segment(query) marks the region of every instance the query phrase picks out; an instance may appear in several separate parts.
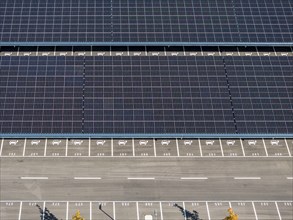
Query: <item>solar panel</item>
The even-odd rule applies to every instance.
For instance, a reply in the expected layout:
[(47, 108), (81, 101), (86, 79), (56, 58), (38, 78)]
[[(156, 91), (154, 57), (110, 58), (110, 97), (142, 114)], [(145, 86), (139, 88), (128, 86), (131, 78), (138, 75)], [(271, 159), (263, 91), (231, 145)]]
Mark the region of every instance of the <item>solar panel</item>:
[(293, 71), (293, 66), (292, 57), (226, 57), (225, 59), (227, 71), (229, 76), (230, 89), (233, 99), (233, 104), (239, 133), (272, 133), (274, 134), (283, 133), (293, 134), (292, 118), (293, 112), (293, 79), (292, 75)]
[(51, 0), (37, 1), (3, 0), (0, 4), (0, 35), (1, 45), (53, 45), (57, 43), (72, 45), (77, 44), (106, 45), (129, 44), (134, 43), (142, 45), (151, 44), (196, 44), (200, 45), (205, 44), (225, 45), (233, 43), (249, 45), (253, 45), (269, 43), (292, 45), (293, 37), (292, 31), (293, 9), (291, 0), (263, 0), (259, 1), (249, 0), (244, 2), (239, 0), (229, 1), (208, 1), (202, 0), (198, 1), (178, 0), (143, 0), (139, 1), (125, 0), (109, 0), (61, 1)]

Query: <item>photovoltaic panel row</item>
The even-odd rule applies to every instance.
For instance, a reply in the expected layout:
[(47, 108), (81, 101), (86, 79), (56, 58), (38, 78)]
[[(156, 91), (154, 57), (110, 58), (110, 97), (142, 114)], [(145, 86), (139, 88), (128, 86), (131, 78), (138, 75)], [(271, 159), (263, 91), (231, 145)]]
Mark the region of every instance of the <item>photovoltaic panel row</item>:
[(239, 133), (288, 133), (293, 134), (293, 66), (292, 57), (226, 57), (225, 60), (227, 70), (229, 77), (230, 88), (233, 99), (233, 104), (235, 111), (237, 125)]
[(75, 57), (70, 57), (66, 58), (58, 57), (2, 57), (1, 63), (0, 86), (0, 110), (1, 116), (0, 129), (1, 133), (77, 133), (81, 132), (82, 124), (82, 88), (83, 58)]
[(174, 134), (199, 133), (235, 133), (235, 129), (228, 94), (222, 60), (220, 57), (110, 57), (86, 57), (86, 63), (85, 120), (85, 133), (144, 133)]
[(208, 43), (283, 43), (290, 44), (293, 40), (292, 28), (293, 12), (292, 0), (261, 0), (257, 1), (251, 0), (244, 1), (236, 0), (223, 1), (209, 0), (190, 1), (186, 0), (143, 0), (139, 1), (125, 0), (84, 0), (64, 1), (50, 0), (38, 1), (2, 0), (0, 4), (0, 37), (2, 45), (19, 42), (52, 43), (60, 42), (71, 43), (76, 42), (97, 44), (105, 42), (109, 45), (122, 42), (143, 44), (148, 43), (193, 43), (197, 44)]

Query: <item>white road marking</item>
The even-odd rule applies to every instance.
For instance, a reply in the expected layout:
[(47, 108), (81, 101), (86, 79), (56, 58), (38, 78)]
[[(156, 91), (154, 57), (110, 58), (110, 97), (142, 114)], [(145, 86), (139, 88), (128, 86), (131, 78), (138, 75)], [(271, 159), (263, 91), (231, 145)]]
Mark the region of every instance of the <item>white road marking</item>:
[(155, 139), (153, 139), (154, 153), (155, 158), (157, 156), (156, 153), (156, 144)]
[(135, 152), (134, 139), (132, 139), (132, 144), (133, 156), (135, 156)]
[(74, 177), (75, 180), (99, 180), (102, 178), (100, 177)]
[(266, 155), (267, 157), (268, 155), (267, 149), (264, 139), (262, 139), (265, 151)]
[(4, 139), (2, 139), (1, 142), (0, 155), (1, 156), (2, 155), (2, 151), (3, 147)]
[(206, 206), (207, 210), (208, 220), (211, 220), (210, 216), (209, 205), (208, 207), (208, 202), (206, 202)]
[(44, 180), (48, 179), (48, 177), (21, 177), (22, 180)]
[(235, 180), (259, 180), (262, 178), (260, 177), (234, 177)]
[(69, 212), (69, 202), (67, 200), (66, 209), (66, 220), (70, 219), (68, 218)]
[(246, 156), (245, 153), (243, 143), (241, 139), (240, 138), (240, 142), (243, 154), (244, 158)]
[(113, 147), (114, 143), (112, 142), (114, 142), (112, 138), (111, 141), (111, 155), (113, 158), (114, 152), (112, 151), (114, 151)]
[[(43, 212), (44, 213), (45, 213), (45, 211), (46, 205), (45, 207), (46, 202), (44, 200), (43, 205), (43, 210), (42, 208)], [(45, 220), (44, 217), (45, 219), (45, 215), (43, 214), (42, 216), (42, 220)]]
[(293, 177), (287, 177), (288, 180), (293, 180)]
[(24, 141), (23, 156), (22, 154), (23, 158), (25, 156), (26, 142), (26, 137)]
[(68, 152), (68, 139), (66, 139), (66, 148), (65, 155), (67, 158)]
[(183, 202), (184, 216), (184, 220), (188, 220), (186, 218), (186, 211), (185, 202)]
[(46, 156), (47, 148), (47, 139), (45, 139), (45, 143), (44, 154), (44, 158)]
[(252, 202), (252, 204), (255, 216), (256, 220), (258, 220), (258, 218), (255, 207), (254, 202)]
[(129, 177), (126, 179), (131, 180), (155, 180), (155, 178), (153, 177)]
[(138, 202), (136, 202), (136, 208), (137, 216), (137, 220), (139, 220), (139, 211)]
[(201, 143), (199, 138), (198, 140), (199, 144), (200, 156), (202, 157), (203, 156), (202, 152), (202, 148)]
[[(290, 157), (292, 156), (290, 150), (286, 139), (284, 139), (285, 141), (286, 146)], [(0, 153), (0, 155), (1, 155), (1, 154)]]
[(282, 220), (282, 219), (279, 209), (277, 202), (275, 202), (275, 203), (277, 210), (278, 215), (280, 220)]
[(177, 153), (178, 158), (180, 155), (179, 148), (178, 139), (176, 139), (176, 143)]
[(219, 140), (221, 151), (222, 156), (224, 156), (223, 148), (222, 143), (220, 138)]
[(162, 203), (160, 201), (160, 208), (161, 220), (163, 220), (163, 214), (162, 207)]
[(90, 202), (90, 220), (92, 220), (92, 202)]
[(19, 212), (18, 219), (21, 220), (22, 206), (22, 202), (21, 200), (20, 205)]
[(116, 213), (115, 206), (115, 202), (113, 202), (113, 216), (114, 220), (116, 220)]
[(88, 155), (90, 158), (91, 154), (91, 138), (89, 138), (89, 150)]
[(209, 178), (207, 177), (182, 177), (179, 179), (184, 180), (206, 180)]

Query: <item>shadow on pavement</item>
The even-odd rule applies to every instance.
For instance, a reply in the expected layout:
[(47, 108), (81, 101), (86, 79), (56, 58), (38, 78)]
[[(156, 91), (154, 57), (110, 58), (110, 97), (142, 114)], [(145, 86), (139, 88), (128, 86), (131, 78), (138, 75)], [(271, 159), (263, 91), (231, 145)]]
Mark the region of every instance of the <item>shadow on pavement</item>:
[(38, 204), (36, 205), (39, 210), (40, 214), (40, 219), (43, 220), (61, 220), (63, 219), (59, 219), (45, 207), (44, 211)]
[(199, 218), (199, 213), (197, 211), (193, 210), (193, 212), (191, 212), (187, 210), (175, 203), (174, 206), (175, 207), (177, 207), (181, 212), (184, 217), (186, 217), (186, 220), (203, 220)]

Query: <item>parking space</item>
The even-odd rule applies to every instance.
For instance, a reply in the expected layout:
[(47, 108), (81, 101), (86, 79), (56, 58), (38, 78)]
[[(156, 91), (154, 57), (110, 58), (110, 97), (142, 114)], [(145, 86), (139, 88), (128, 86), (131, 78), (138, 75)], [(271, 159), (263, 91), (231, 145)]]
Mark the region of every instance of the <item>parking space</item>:
[(0, 219), (3, 220), (5, 219), (9, 220), (18, 219), (19, 215), (20, 206), (20, 202), (0, 202)]
[(154, 148), (154, 143), (152, 139), (142, 139), (144, 140), (135, 139), (134, 142), (134, 155), (137, 156), (153, 156), (155, 155)]
[(138, 205), (139, 215), (139, 219), (142, 220), (149, 219), (158, 220), (162, 220), (161, 218), (160, 203), (158, 202), (139, 202)]
[(42, 216), (43, 206), (43, 202), (22, 202), (22, 206), (20, 218), (21, 220), (25, 220), (40, 219), (41, 214)]
[(25, 156), (44, 156), (45, 151), (46, 139), (27, 139), (26, 142), (25, 148), (24, 153), (25, 151)]
[(252, 203), (250, 202), (231, 202), (231, 208), (233, 208), (234, 212), (238, 215), (240, 219), (250, 220), (254, 220), (256, 219)]
[(138, 216), (137, 211), (137, 207), (135, 202), (115, 202), (115, 220), (135, 220), (139, 219), (136, 217)]
[(68, 207), (68, 219), (72, 219), (72, 215), (73, 217), (79, 209), (80, 212), (80, 215), (85, 219), (90, 219), (91, 214), (90, 209), (91, 209), (90, 204), (90, 202), (80, 202), (76, 201), (78, 202), (69, 202)]
[(45, 204), (45, 208), (48, 210), (43, 210), (48, 212), (46, 212), (49, 216), (49, 214), (53, 215), (58, 219), (66, 219), (66, 215), (67, 203), (65, 202), (46, 202)]
[(208, 202), (208, 206), (210, 217), (211, 220), (214, 220), (223, 219), (228, 215), (227, 211), (230, 206), (228, 202)]
[(24, 144), (25, 140), (23, 139), (4, 139), (3, 142), (2, 151), (1, 156), (23, 156)]
[(290, 152), (290, 155), (293, 156), (293, 139), (287, 139), (286, 141), (286, 145), (287, 145)]
[(111, 139), (93, 139), (91, 140), (90, 141), (90, 156), (110, 156), (112, 155), (111, 150)]
[(133, 146), (132, 139), (123, 139), (117, 140), (119, 139), (114, 139), (113, 142), (113, 156), (133, 156)]
[(230, 139), (221, 139), (221, 142), (223, 150), (224, 156), (243, 156), (243, 151), (244, 151), (241, 145), (241, 143), (240, 139), (234, 139), (236, 140)]
[(220, 142), (219, 140), (208, 140), (202, 139), (200, 140), (200, 144), (202, 151), (202, 155), (211, 157), (210, 156), (214, 157), (223, 156), (223, 154)]
[(268, 156), (289, 156), (288, 148), (287, 147), (284, 139), (273, 139), (271, 140), (264, 140), (265, 144), (268, 154)]
[(113, 206), (113, 202), (92, 202), (92, 220), (107, 220), (114, 219)]
[(263, 156), (267, 156), (266, 153), (265, 146), (264, 148), (263, 140), (261, 139), (244, 139), (246, 140), (242, 140), (242, 142), (246, 157), (247, 156), (256, 156), (254, 157)]
[(68, 142), (67, 156), (89, 156), (89, 140), (87, 139), (69, 139)]
[(254, 202), (256, 214), (257, 214), (258, 220), (276, 220), (280, 219), (278, 213), (276, 206), (274, 202)]
[(208, 216), (207, 207), (205, 202), (185, 202), (185, 207), (187, 214), (190, 213), (192, 214), (199, 219), (209, 219)]
[(183, 203), (181, 202), (163, 202), (161, 203), (162, 209), (162, 213), (163, 219), (174, 220), (180, 220), (180, 219), (184, 220), (184, 210)]
[(282, 220), (292, 220), (293, 218), (293, 206), (292, 202), (277, 202), (278, 207)]
[(176, 141), (175, 139), (169, 139), (171, 140), (165, 139), (156, 139), (155, 142), (156, 152), (156, 156), (178, 156), (177, 150), (177, 146)]
[(66, 139), (48, 139), (47, 142), (46, 152), (46, 156), (54, 156), (52, 157), (65, 156), (66, 154)]
[(201, 153), (199, 145), (199, 141), (196, 139), (181, 139), (179, 140), (178, 141), (179, 155), (182, 156), (201, 156)]

